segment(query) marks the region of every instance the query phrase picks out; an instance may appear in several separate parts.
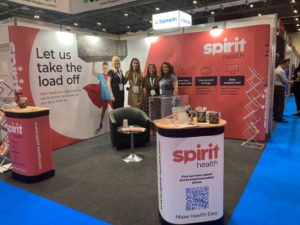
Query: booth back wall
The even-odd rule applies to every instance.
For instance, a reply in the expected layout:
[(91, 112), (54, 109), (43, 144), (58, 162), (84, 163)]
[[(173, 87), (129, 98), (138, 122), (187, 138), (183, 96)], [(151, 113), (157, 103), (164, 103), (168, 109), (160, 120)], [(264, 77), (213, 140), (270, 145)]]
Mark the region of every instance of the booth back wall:
[(168, 36), (160, 37), (151, 45), (146, 64), (151, 63), (156, 63), (159, 67), (163, 61), (168, 61), (174, 65), (175, 71), (179, 79), (179, 93), (189, 95), (190, 102), (193, 107), (202, 106), (207, 106), (209, 110), (213, 110), (221, 112), (222, 117), (228, 122), (225, 133), (225, 137), (231, 138), (246, 139), (253, 134), (248, 124), (254, 125), (259, 131), (255, 139), (261, 141), (265, 139), (265, 94), (267, 90), (268, 78), (268, 62), (270, 25), (259, 25), (237, 28), (219, 30), (219, 33), (209, 32), (201, 32)]
[[(108, 132), (108, 113), (110, 106), (105, 106), (103, 102), (95, 102), (97, 97), (85, 88), (90, 84), (98, 84), (97, 78), (92, 75), (92, 61), (96, 61), (97, 72), (102, 72), (101, 65), (103, 61), (108, 61), (112, 55), (120, 55), (122, 60), (122, 70), (127, 71), (131, 58), (136, 57), (140, 59), (142, 68), (146, 68), (149, 63), (155, 63), (159, 69), (162, 62), (167, 61), (174, 65), (175, 72), (178, 77), (180, 94), (187, 94), (193, 107), (200, 106), (207, 106), (209, 110), (220, 111), (223, 118), (228, 121), (224, 137), (243, 139), (248, 138), (247, 135), (251, 135), (247, 121), (255, 125), (259, 131), (256, 139), (261, 141), (265, 139), (264, 115), (265, 97), (267, 79), (269, 34), (270, 30), (269, 25), (258, 25), (249, 27), (225, 29), (217, 36), (212, 36), (209, 31), (167, 36), (128, 39), (124, 41), (107, 40), (103, 38), (90, 36), (83, 37), (89, 42), (86, 49), (78, 50), (78, 38), (75, 34), (43, 30), (25, 27), (15, 26), (9, 27), (9, 35), (11, 46), (12, 75), (15, 91), (20, 96), (27, 96), (31, 105), (38, 105), (50, 108), (50, 125), (52, 129), (54, 149), (100, 134)], [(105, 113), (103, 129), (99, 133), (95, 133), (100, 120), (101, 113)], [(106, 43), (106, 48), (99, 47), (99, 51), (95, 51), (95, 46), (99, 46), (99, 43)]]

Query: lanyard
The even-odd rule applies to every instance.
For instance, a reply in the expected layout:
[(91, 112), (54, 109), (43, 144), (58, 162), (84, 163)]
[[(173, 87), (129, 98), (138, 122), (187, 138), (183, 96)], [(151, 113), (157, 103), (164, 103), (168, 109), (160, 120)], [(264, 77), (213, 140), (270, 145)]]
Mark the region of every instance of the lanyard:
[(155, 78), (150, 77), (150, 82), (151, 88), (153, 88), (155, 80), (153, 79)]
[(134, 84), (138, 84), (137, 83), (138, 76), (137, 73), (133, 73), (134, 83)]
[(123, 74), (119, 73), (118, 69), (116, 72), (118, 74), (120, 81), (121, 84), (122, 82), (122, 75)]

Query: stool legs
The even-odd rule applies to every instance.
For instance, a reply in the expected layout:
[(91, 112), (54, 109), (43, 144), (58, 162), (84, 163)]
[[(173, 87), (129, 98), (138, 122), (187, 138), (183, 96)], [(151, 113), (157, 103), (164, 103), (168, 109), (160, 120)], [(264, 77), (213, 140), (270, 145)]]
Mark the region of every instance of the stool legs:
[(132, 162), (139, 162), (143, 160), (144, 158), (144, 156), (143, 155), (139, 155), (135, 153), (134, 148), (134, 133), (132, 132), (130, 132), (130, 139), (131, 153), (128, 155), (123, 156), (122, 159), (123, 161), (127, 163)]

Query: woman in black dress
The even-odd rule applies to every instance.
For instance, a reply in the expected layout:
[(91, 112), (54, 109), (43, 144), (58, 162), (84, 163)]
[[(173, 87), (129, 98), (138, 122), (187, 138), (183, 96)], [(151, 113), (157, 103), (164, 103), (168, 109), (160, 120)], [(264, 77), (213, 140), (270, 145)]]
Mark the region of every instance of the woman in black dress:
[(108, 79), (107, 81), (110, 92), (112, 103), (112, 107), (113, 109), (120, 108), (124, 107), (124, 85), (125, 85), (127, 81), (124, 76), (122, 70), (121, 71), (120, 58), (117, 56), (113, 56), (112, 61), (112, 69), (108, 71)]
[(143, 83), (144, 91), (144, 106), (143, 108), (145, 112), (149, 115), (149, 97), (151, 96), (155, 96), (159, 95), (159, 78), (157, 72), (157, 70), (155, 64), (149, 64), (147, 69), (147, 73), (144, 78), (144, 85)]

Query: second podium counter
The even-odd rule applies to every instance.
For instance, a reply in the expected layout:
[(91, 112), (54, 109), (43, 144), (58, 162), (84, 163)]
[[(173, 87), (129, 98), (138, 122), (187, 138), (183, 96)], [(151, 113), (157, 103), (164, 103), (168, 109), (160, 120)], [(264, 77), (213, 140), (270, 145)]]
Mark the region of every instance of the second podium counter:
[(203, 224), (218, 225), (223, 224), (224, 165), (224, 129), (226, 121), (221, 119), (219, 124), (191, 124), (186, 127), (174, 125), (171, 119), (161, 119), (154, 122), (157, 128), (157, 157), (158, 181), (159, 211), (163, 224)]

